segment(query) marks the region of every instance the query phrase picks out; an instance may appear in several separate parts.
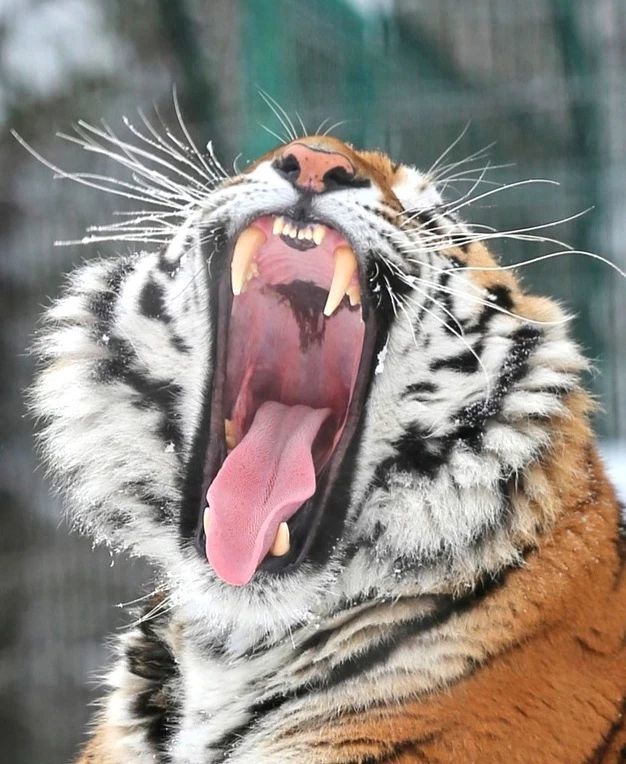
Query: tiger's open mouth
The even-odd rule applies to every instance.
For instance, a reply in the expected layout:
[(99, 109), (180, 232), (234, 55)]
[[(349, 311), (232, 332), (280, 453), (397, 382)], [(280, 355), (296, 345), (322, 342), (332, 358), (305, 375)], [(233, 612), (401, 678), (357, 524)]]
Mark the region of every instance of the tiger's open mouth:
[(206, 458), (203, 494), (203, 530), (198, 537), (206, 557), (220, 578), (232, 585), (246, 585), (258, 570), (278, 572), (301, 562), (316, 540), (328, 546), (336, 543), (350, 499), (339, 477), (358, 426), (371, 375), (375, 331), (371, 311), (362, 292), (358, 261), (352, 246), (338, 230), (314, 222), (296, 222), (284, 217), (264, 216), (257, 219), (237, 236), (230, 263), (217, 288), (217, 327), (209, 446)]

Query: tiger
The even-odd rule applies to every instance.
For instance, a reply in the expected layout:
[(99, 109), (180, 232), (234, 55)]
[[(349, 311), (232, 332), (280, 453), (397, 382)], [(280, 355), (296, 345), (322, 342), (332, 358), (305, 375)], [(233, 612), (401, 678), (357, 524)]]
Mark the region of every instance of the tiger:
[(447, 201), (435, 171), (425, 172), (321, 132), (294, 137), (229, 175), (212, 153), (142, 133), (144, 150), (106, 135), (122, 163), (144, 181), (124, 185), (123, 192), (157, 205), (100, 236), (140, 243), (125, 253), (89, 260), (69, 277), (63, 293), (46, 311), (36, 347), (40, 365), (32, 393), (43, 457), (66, 502), (73, 526), (114, 550), (145, 558), (154, 567), (154, 588), (116, 642), (105, 693), (78, 764), (210, 764), (380, 764), (384, 762), (587, 763), (625, 761), (626, 617), (625, 545), (617, 496), (604, 471), (590, 423), (595, 404), (581, 381), (588, 364), (570, 333), (568, 314), (553, 300), (524, 292), (513, 267), (500, 265), (487, 248), (488, 235), (463, 221), (464, 200)]

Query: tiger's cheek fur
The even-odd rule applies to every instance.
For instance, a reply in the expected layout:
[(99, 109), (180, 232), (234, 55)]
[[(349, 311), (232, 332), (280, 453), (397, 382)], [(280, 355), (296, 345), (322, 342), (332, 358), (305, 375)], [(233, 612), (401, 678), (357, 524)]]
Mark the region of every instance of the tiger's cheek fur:
[(35, 391), (39, 413), (46, 418), (43, 442), (48, 461), (69, 496), (75, 521), (99, 539), (143, 554), (170, 565), (179, 560), (178, 529), (185, 462), (188, 458), (200, 414), (209, 367), (211, 337), (206, 306), (206, 266), (198, 246), (187, 241), (184, 254), (171, 261), (164, 255), (148, 253), (89, 264), (70, 281), (66, 296), (47, 313), (48, 332), (38, 345), (46, 364)]

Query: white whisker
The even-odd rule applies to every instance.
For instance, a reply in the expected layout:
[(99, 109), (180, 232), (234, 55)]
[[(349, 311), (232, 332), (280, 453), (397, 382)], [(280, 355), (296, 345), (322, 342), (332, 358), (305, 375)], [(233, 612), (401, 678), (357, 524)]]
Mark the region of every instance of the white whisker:
[(176, 116), (181, 129), (190, 147), (209, 175), (215, 175), (211, 167), (207, 164), (203, 156), (199, 151), (189, 132), (183, 119), (175, 86), (174, 85), (173, 94), (173, 99)]
[(325, 129), (322, 135), (325, 136), (329, 135), (331, 132), (337, 128), (346, 124), (350, 121), (348, 120), (340, 120), (336, 122), (335, 122)]
[(266, 104), (274, 114), (285, 130), (290, 141), (296, 140), (298, 136), (293, 123), (284, 109), (278, 102), (263, 89), (259, 88), (259, 94)]
[(264, 124), (260, 122), (256, 123), (264, 130), (269, 134), (278, 140), (280, 144), (286, 145), (290, 142), (289, 138), (281, 135), (274, 131), (270, 128)]
[(461, 132), (453, 141), (435, 160), (425, 174), (428, 178), (432, 176), (439, 164), (454, 148), (463, 138), (469, 129), (471, 123), (469, 120), (463, 128)]

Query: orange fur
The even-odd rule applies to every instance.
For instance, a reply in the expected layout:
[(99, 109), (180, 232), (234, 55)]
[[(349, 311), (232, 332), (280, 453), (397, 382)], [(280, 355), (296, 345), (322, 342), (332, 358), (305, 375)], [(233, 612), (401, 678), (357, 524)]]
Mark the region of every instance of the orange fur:
[(454, 625), (481, 646), (482, 657), (473, 674), (447, 690), (403, 704), (345, 716), (332, 732), (311, 730), (308, 736), (320, 754), (315, 762), (471, 762), (495, 764), (573, 764), (587, 762), (619, 762), (624, 754), (623, 701), (626, 684), (626, 583), (617, 530), (617, 501), (592, 446), (585, 421), (579, 417), (563, 420), (560, 441), (542, 467), (549, 482), (560, 495), (563, 511), (553, 530), (540, 540), (540, 547), (528, 557), (525, 566), (508, 574), (505, 585)]

